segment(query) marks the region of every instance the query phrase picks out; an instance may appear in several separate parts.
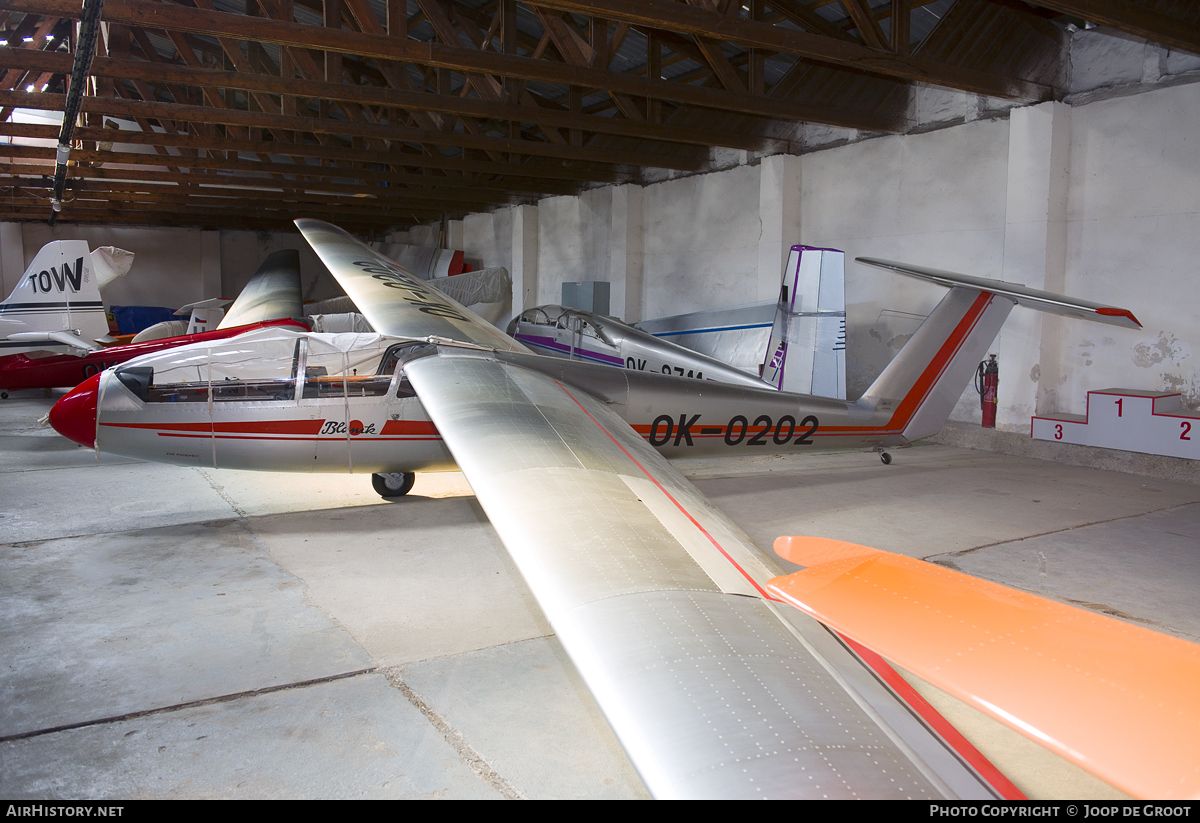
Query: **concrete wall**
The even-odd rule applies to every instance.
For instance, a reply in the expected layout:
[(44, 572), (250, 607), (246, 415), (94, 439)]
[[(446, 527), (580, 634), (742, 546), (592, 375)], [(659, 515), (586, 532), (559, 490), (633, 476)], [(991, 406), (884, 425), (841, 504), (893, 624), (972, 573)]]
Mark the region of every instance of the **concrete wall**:
[(1111, 334), (1104, 328), (1064, 328), (1060, 354), (1062, 371), (1045, 392), (1061, 410), (1083, 413), (1084, 391), (1113, 385), (1181, 391), (1190, 408), (1200, 407), (1200, 373), (1195, 355), (1200, 354), (1200, 324), (1196, 323), (1200, 294), (1200, 170), (1196, 142), (1200, 129), (1200, 84), (1161, 89), (1140, 95), (1096, 102), (1072, 110), (1071, 125), (1070, 188), (1066, 234), (1066, 287), (1086, 297), (1123, 301), (1146, 327), (1141, 334)]
[(642, 195), (643, 269), (643, 316), (649, 318), (721, 306), (734, 306), (774, 296), (778, 289), (778, 274), (772, 292), (760, 297), (754, 287), (758, 262), (758, 243), (762, 228), (759, 213), (760, 166), (740, 166), (723, 172), (666, 181), (645, 188)]
[(988, 277), (1000, 277), (1003, 253), (1009, 121), (992, 119), (922, 134), (871, 140), (802, 157), (801, 234), (797, 241), (846, 251), (847, 351), (847, 387), (850, 398), (860, 396), (945, 293), (943, 289), (852, 262), (855, 256), (873, 256)]

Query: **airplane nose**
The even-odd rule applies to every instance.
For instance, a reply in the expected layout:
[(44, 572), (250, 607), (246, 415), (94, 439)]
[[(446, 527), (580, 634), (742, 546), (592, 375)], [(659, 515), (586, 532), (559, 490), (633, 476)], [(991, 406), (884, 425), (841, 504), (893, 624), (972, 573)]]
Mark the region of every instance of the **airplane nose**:
[(89, 448), (95, 448), (97, 422), (97, 399), (101, 374), (96, 374), (80, 384), (59, 400), (51, 409), (49, 415), (49, 422), (55, 430), (72, 441)]

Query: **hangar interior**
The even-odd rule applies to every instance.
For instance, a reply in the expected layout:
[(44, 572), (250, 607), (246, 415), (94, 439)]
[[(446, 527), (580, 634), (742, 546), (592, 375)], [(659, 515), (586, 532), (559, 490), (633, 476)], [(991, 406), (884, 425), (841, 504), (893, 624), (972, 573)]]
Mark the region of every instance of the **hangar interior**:
[[(500, 317), (559, 300), (562, 282), (609, 281), (614, 313), (629, 321), (775, 298), (788, 249), (796, 242), (846, 251), (847, 396), (858, 397), (913, 333), (944, 291), (849, 262), (866, 255), (1011, 282), (1131, 309), (1142, 330), (1113, 329), (1016, 309), (992, 347), (1001, 365), (996, 433), (981, 432), (978, 395), (968, 386), (936, 444), (901, 452), (888, 468), (860, 453), (686, 464), (684, 474), (764, 547), (780, 533), (818, 533), (922, 558), (1198, 641), (1194, 588), (1200, 577), (1200, 476), (1191, 460), (1031, 441), (1031, 416), (1085, 413), (1088, 392), (1112, 386), (1181, 393), (1184, 408), (1200, 408), (1195, 270), (1200, 234), (1200, 13), (1190, 3), (1081, 0), (775, 0), (620, 3), (317, 0), (179, 3), (107, 0), (64, 188), (55, 190), (55, 153), (82, 10), (75, 2), (2, 0), (5, 195), (0, 198), (0, 286), (7, 295), (45, 242), (74, 238), (135, 252), (134, 269), (105, 292), (106, 304), (175, 306), (237, 292), (269, 252), (300, 249), (305, 299), (332, 298), (340, 289), (289, 220), (318, 216), (368, 239), (462, 249), (474, 267), (506, 266), (514, 286)], [(4, 402), (4, 607), (0, 794), (10, 797), (642, 797), (645, 791), (459, 474), (422, 478), (409, 500), (382, 505), (363, 477), (264, 475), (159, 466), (91, 455), (35, 424), (54, 399), (26, 391)], [(1118, 793), (931, 695), (1030, 797), (1120, 797)]]

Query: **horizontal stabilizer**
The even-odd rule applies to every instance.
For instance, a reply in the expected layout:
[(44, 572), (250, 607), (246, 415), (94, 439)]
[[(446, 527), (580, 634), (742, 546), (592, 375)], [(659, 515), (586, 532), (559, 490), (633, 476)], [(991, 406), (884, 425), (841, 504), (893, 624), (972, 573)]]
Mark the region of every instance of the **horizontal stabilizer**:
[(774, 542), (779, 556), (809, 568), (771, 580), (767, 588), (809, 615), (1130, 794), (1144, 798), (1175, 799), (1200, 797), (1200, 712), (1194, 686), (1200, 679), (1200, 645), (893, 553), (824, 538), (784, 536)]
[(173, 313), (177, 316), (185, 316), (189, 314), (194, 310), (198, 309), (219, 308), (228, 305), (233, 302), (231, 299), (223, 298), (209, 298), (184, 305)]
[(857, 262), (886, 269), (947, 287), (963, 287), (977, 289), (1008, 298), (1022, 306), (1061, 315), (1092, 320), (1128, 328), (1142, 328), (1141, 324), (1128, 309), (1104, 305), (1030, 288), (1020, 285), (874, 258), (858, 257)]
[(34, 344), (39, 343), (50, 343), (54, 342), (64, 344), (85, 351), (99, 350), (100, 346), (84, 339), (68, 331), (37, 331), (35, 332), (19, 332), (8, 335), (6, 339), (11, 342), (28, 343)]

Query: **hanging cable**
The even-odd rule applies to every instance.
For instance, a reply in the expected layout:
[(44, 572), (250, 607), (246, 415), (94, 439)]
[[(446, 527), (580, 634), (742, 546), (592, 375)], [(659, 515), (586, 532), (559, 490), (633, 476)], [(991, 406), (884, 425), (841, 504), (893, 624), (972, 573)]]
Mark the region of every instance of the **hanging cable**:
[(79, 114), (99, 35), (103, 0), (84, 0), (81, 21), (75, 51), (73, 68), (69, 81), (61, 131), (58, 140), (49, 225), (54, 226), (61, 211), (74, 126)]

